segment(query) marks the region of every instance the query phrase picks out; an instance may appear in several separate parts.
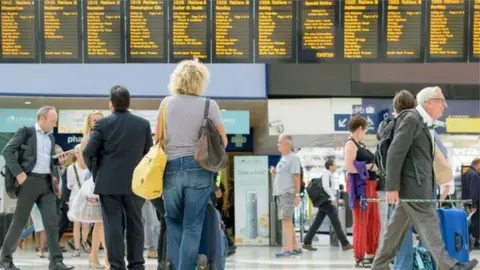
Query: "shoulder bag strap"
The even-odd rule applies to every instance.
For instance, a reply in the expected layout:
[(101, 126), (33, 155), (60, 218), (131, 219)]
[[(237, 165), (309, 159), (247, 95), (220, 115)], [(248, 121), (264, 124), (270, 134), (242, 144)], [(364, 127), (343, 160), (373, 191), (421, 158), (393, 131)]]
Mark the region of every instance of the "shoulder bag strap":
[(156, 144), (158, 144), (163, 149), (165, 144), (166, 126), (166, 110), (168, 98), (166, 97), (163, 101), (162, 105), (160, 109), (160, 115), (157, 121), (157, 124), (155, 136)]
[(207, 119), (209, 114), (209, 109), (210, 99), (208, 98), (206, 98), (205, 104), (204, 115), (204, 119)]
[(76, 167), (75, 164), (72, 164), (75, 175), (76, 180), (79, 187), (80, 189), (81, 187), (81, 183), (79, 179), (79, 175)]

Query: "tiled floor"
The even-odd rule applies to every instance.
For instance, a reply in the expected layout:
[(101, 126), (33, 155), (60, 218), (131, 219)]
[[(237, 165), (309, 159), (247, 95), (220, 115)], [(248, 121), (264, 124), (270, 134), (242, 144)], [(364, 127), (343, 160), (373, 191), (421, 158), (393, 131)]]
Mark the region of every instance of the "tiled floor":
[[(338, 248), (328, 246), (324, 244), (318, 244), (319, 251), (313, 252), (306, 252), (301, 256), (293, 258), (276, 259), (274, 254), (280, 250), (279, 248), (269, 247), (239, 247), (237, 254), (228, 258), (226, 269), (244, 270), (283, 269), (293, 270), (320, 269), (333, 269), (337, 270), (354, 269), (352, 259), (353, 255), (351, 251), (345, 252)], [(27, 251), (22, 251), (15, 253), (15, 264), (22, 270), (27, 270), (48, 269), (48, 259), (38, 259), (34, 251), (30, 249)], [(69, 253), (65, 253), (65, 263), (75, 266), (77, 270), (81, 270), (88, 269), (88, 263), (86, 255), (82, 254), (82, 257), (73, 259)], [(156, 270), (156, 260), (147, 260), (147, 270)], [(480, 260), (480, 252), (476, 251), (471, 255)], [(320, 243), (328, 243), (328, 239), (324, 236), (320, 238)]]

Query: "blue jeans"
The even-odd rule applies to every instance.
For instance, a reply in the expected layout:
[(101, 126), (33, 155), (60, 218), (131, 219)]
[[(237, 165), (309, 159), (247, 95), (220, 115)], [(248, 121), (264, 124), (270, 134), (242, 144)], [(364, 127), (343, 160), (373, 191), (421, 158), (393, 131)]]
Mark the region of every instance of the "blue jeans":
[[(396, 270), (411, 270), (413, 267), (414, 254), (413, 253), (413, 228), (411, 227), (405, 236), (405, 237), (400, 248), (399, 252), (395, 258), (393, 268), (391, 269)], [(389, 207), (388, 212), (388, 217), (390, 220), (390, 217), (393, 212), (393, 207)]]
[(147, 200), (142, 208), (142, 215), (144, 220), (144, 224), (145, 244), (149, 250), (156, 250), (157, 248), (159, 233), (159, 222), (154, 208), (151, 202)]
[(23, 240), (24, 240), (32, 234), (35, 230), (34, 225), (30, 225), (27, 229), (24, 230), (20, 236), (20, 239)]
[(211, 197), (214, 183), (214, 177), (213, 173), (202, 168), (195, 160), (193, 156), (188, 156), (168, 161), (164, 174), (164, 189), (165, 217), (167, 232), (167, 253), (168, 259), (177, 270), (190, 270), (195, 269), (196, 262), (199, 251), (200, 242), (207, 205)]

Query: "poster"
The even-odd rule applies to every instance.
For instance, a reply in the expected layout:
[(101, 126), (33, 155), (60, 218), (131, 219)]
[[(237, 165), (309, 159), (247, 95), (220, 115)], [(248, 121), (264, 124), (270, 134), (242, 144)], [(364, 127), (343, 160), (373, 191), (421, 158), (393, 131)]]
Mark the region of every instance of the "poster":
[(268, 156), (235, 156), (234, 161), (235, 212), (235, 242), (239, 245), (250, 245), (254, 246), (269, 245), (269, 222), (270, 218), (269, 211), (269, 179)]

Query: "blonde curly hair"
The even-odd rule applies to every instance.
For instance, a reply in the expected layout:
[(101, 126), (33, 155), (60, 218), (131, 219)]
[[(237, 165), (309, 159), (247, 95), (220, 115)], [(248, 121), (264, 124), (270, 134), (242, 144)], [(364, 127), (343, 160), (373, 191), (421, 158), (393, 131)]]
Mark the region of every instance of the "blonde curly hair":
[(83, 137), (86, 141), (89, 138), (92, 127), (90, 125), (91, 120), (93, 115), (99, 115), (102, 117), (104, 117), (104, 115), (101, 111), (95, 110), (91, 112), (90, 112), (87, 117), (84, 123), (83, 132)]
[(202, 63), (195, 59), (193, 60), (186, 60), (182, 61), (177, 65), (173, 71), (170, 76), (170, 80), (168, 88), (171, 95), (181, 95), (202, 96), (206, 90), (209, 80), (210, 75), (207, 67)]

